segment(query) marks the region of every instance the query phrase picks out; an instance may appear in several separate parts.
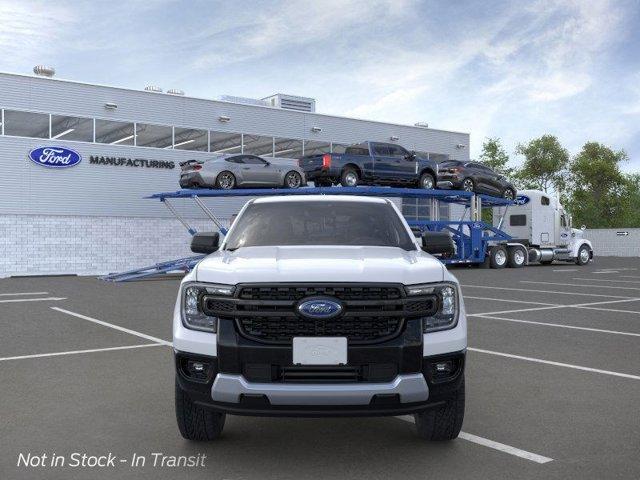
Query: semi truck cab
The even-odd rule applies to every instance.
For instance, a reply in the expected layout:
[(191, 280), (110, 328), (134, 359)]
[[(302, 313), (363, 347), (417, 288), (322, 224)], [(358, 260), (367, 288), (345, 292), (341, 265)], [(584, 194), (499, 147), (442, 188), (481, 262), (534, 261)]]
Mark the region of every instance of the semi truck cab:
[(580, 265), (584, 265), (593, 259), (593, 249), (591, 243), (583, 237), (585, 228), (579, 229), (572, 228), (572, 220), (558, 199), (542, 191), (536, 190), (524, 190), (519, 192), (515, 201), (515, 205), (509, 206), (506, 215), (503, 219), (503, 207), (494, 207), (493, 221), (495, 226), (501, 229), (513, 238), (510, 243), (523, 244), (528, 250), (528, 259), (530, 263), (550, 264), (555, 260), (562, 261), (574, 261)]

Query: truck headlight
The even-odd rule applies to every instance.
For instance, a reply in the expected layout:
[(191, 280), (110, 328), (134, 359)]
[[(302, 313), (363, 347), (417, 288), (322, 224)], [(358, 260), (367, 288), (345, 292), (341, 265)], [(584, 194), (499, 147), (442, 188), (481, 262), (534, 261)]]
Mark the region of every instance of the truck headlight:
[(457, 324), (459, 311), (458, 288), (454, 283), (443, 283), (441, 284), (426, 284), (407, 286), (406, 291), (408, 296), (425, 295), (436, 295), (438, 300), (438, 307), (436, 313), (430, 316), (422, 318), (423, 328), (423, 332), (426, 333), (454, 328)]
[(218, 318), (204, 314), (202, 308), (202, 299), (204, 295), (212, 295), (229, 296), (233, 294), (233, 287), (228, 285), (201, 284), (195, 283), (188, 283), (183, 286), (182, 293), (182, 320), (185, 327), (190, 329), (204, 331), (213, 333), (217, 331)]

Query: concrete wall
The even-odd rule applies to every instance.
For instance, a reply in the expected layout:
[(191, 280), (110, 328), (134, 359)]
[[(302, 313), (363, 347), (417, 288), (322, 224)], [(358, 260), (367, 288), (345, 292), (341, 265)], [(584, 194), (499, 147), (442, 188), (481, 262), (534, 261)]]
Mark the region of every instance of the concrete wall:
[[(594, 252), (595, 256), (637, 257), (640, 257), (640, 228), (620, 228), (618, 229), (586, 229), (584, 236), (593, 243)], [(625, 231), (629, 235), (624, 235)]]
[[(159, 262), (194, 255), (189, 250), (190, 236), (184, 227), (175, 219), (162, 218), (109, 217), (22, 215), (1, 215), (0, 222), (0, 277), (16, 275), (45, 275), (64, 274), (97, 275), (148, 266)], [(198, 231), (217, 231), (209, 221), (196, 220), (192, 224)], [(228, 227), (228, 220), (223, 221)]]

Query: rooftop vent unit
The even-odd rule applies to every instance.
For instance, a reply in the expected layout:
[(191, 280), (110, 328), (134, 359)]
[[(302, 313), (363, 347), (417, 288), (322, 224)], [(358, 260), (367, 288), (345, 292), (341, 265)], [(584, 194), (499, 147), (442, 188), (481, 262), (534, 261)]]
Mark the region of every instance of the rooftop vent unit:
[(268, 105), (274, 107), (305, 112), (315, 112), (315, 99), (307, 97), (303, 97), (283, 94), (279, 93), (263, 99), (263, 100), (268, 102)]
[(152, 85), (148, 85), (143, 89), (146, 91), (158, 93), (162, 93), (162, 91), (163, 91), (161, 87)]
[(428, 128), (429, 126), (427, 122), (418, 122), (414, 124), (414, 126), (424, 128)]
[(178, 89), (169, 89), (168, 91), (167, 89), (167, 94), (179, 96), (184, 96), (185, 94), (186, 93), (182, 90)]
[(223, 95), (218, 98), (222, 101), (228, 102), (248, 105), (263, 106), (268, 106), (271, 104), (268, 102), (263, 100), (245, 97), (233, 96), (227, 95)]
[(41, 65), (36, 65), (33, 69), (34, 74), (40, 76), (52, 78), (55, 74), (55, 70), (53, 67)]

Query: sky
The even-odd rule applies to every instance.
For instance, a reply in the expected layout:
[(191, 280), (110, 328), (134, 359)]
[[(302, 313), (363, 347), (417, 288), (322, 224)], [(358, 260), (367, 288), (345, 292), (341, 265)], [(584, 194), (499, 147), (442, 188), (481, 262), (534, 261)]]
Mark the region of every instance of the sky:
[(554, 134), (573, 155), (588, 141), (598, 141), (630, 155), (623, 170), (640, 173), (640, 27), (640, 0), (489, 1), (340, 0), (206, 1), (132, 0), (128, 1), (0, 0), (0, 71), (29, 74), (36, 63), (55, 66), (58, 78), (140, 89), (149, 84), (184, 90), (187, 95), (208, 98), (230, 95), (260, 98), (279, 92), (316, 98), (317, 112), (404, 124), (427, 122), (430, 127), (471, 133), (471, 157), (479, 154), (484, 138), (499, 137), (517, 165), (522, 159), (514, 154), (515, 146), (543, 134)]

